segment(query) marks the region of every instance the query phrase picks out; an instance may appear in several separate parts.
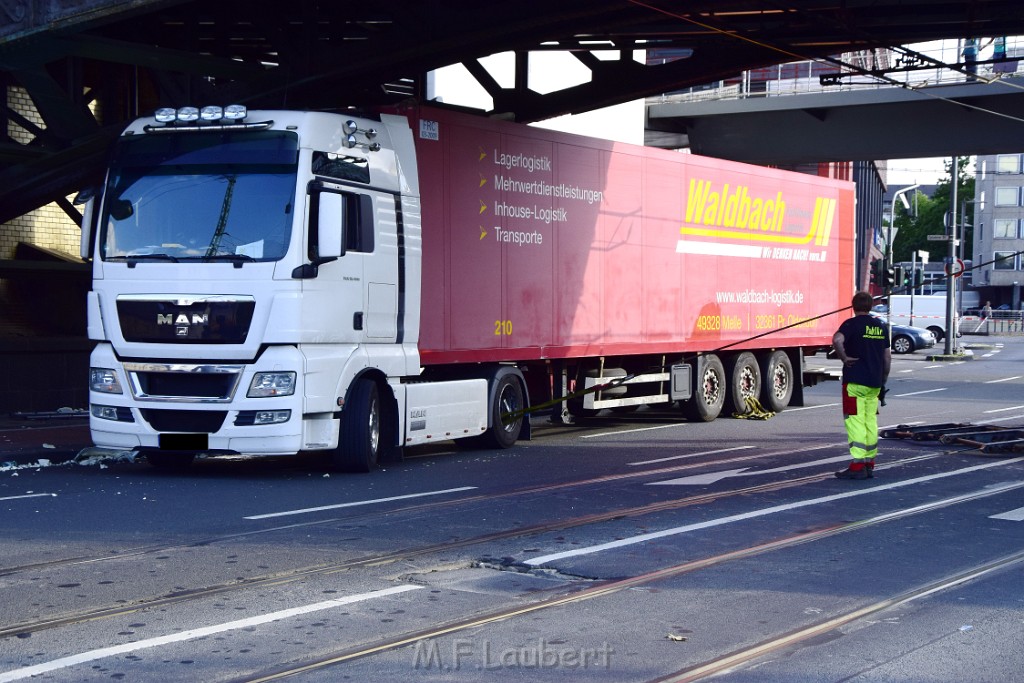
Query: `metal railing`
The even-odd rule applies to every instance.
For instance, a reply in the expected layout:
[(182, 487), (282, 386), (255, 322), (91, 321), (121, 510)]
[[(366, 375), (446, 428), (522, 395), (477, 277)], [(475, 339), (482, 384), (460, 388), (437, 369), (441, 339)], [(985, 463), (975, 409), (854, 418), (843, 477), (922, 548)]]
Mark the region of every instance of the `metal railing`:
[(1024, 311), (993, 311), (992, 315), (987, 318), (972, 316), (963, 316), (960, 320), (960, 329), (963, 335), (978, 335), (1005, 336), (1024, 335)]
[[(1024, 71), (1024, 36), (1003, 37), (997, 51), (996, 38), (983, 38), (978, 41), (975, 58), (979, 63), (973, 66), (971, 76), (962, 71), (939, 66), (927, 67), (929, 63), (893, 51), (881, 50), (846, 53), (839, 57), (839, 61), (861, 69), (886, 71), (888, 81), (866, 75), (846, 77), (832, 85), (823, 86), (818, 76), (848, 71), (837, 64), (824, 60), (810, 60), (791, 62), (744, 73), (736, 78), (684, 92), (670, 93), (648, 98), (647, 104), (713, 101), (856, 90), (891, 88), (897, 86), (916, 87), (963, 83), (969, 80), (987, 81)], [(966, 47), (963, 41), (950, 39), (908, 47), (916, 52), (945, 64), (964, 64)], [(983, 63), (1004, 56), (1012, 61)]]

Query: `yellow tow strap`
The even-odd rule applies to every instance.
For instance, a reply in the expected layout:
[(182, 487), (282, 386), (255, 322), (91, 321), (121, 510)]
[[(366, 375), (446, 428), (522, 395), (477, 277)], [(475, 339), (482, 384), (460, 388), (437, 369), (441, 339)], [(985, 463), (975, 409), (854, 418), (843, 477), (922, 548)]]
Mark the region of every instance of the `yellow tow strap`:
[(777, 413), (765, 409), (758, 400), (752, 397), (746, 397), (744, 401), (747, 411), (742, 413), (736, 412), (732, 414), (734, 418), (767, 420)]

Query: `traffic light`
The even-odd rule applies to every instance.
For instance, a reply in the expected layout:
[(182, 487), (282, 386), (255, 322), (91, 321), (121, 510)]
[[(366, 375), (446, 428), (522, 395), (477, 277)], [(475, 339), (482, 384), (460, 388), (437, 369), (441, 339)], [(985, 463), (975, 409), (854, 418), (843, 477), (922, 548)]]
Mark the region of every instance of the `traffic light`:
[(882, 271), (884, 263), (881, 259), (875, 259), (871, 261), (870, 280), (870, 284), (876, 286), (881, 286), (882, 280)]
[(903, 266), (899, 265), (893, 266), (893, 277), (892, 282), (894, 287), (901, 289), (905, 287), (906, 281)]
[(891, 266), (886, 266), (884, 263), (881, 269), (882, 275), (881, 280), (881, 284), (884, 289), (889, 289), (893, 286), (895, 279), (895, 268)]

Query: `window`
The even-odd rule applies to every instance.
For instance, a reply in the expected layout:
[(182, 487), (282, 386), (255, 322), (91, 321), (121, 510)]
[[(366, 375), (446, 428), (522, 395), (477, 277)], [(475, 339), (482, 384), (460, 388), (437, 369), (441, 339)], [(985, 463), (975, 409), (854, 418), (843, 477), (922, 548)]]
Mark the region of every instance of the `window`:
[(998, 174), (1018, 174), (1020, 171), (1020, 162), (1021, 156), (1016, 154), (1007, 154), (1005, 155), (997, 155), (996, 160), (996, 167), (995, 172)]
[(345, 198), (344, 207), (344, 223), (346, 227), (345, 233), (347, 237), (346, 250), (362, 252), (374, 252), (374, 218), (372, 197), (362, 194), (342, 193)]
[(1019, 206), (1019, 201), (1020, 187), (1013, 187), (1006, 186), (995, 188), (995, 206)]
[(370, 173), (367, 159), (363, 158), (324, 152), (313, 151), (311, 170), (314, 174), (344, 181), (353, 181), (363, 183), (370, 183)]
[(994, 254), (993, 270), (1017, 270), (1015, 252), (1011, 251), (996, 251)]
[(1017, 237), (1017, 227), (1018, 221), (1015, 219), (994, 219), (994, 225), (993, 238), (1014, 239)]

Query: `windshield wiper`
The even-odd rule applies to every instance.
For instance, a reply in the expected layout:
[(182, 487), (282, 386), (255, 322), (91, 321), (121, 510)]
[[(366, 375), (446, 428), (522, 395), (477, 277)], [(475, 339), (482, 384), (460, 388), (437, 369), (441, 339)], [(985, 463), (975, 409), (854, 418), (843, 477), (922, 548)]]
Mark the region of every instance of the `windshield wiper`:
[(150, 254), (133, 254), (113, 256), (107, 257), (106, 260), (111, 261), (126, 261), (129, 268), (133, 268), (138, 262), (145, 260), (158, 260), (178, 263), (179, 259), (168, 254), (162, 253), (154, 253)]
[(217, 254), (209, 255), (203, 258), (204, 261), (209, 262), (221, 260), (234, 262), (235, 268), (241, 268), (243, 263), (250, 262), (256, 262), (255, 258), (247, 254), (237, 253), (219, 253)]

